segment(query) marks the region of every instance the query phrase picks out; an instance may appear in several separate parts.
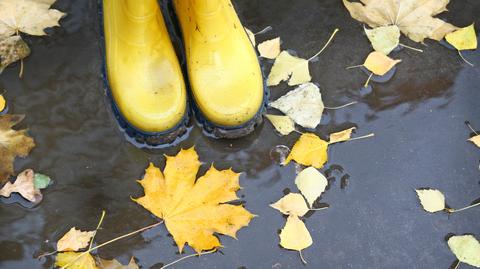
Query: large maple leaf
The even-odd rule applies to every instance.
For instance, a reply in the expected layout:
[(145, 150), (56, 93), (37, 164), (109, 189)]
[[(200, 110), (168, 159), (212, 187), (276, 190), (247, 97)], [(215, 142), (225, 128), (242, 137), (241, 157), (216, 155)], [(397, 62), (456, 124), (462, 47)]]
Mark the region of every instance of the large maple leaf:
[(196, 176), (200, 165), (197, 154), (193, 147), (187, 150), (182, 150), (175, 156), (167, 156), (166, 165), (163, 173), (152, 164), (147, 168), (144, 178), (138, 182), (144, 187), (145, 196), (134, 200), (156, 216), (163, 219), (168, 230), (172, 235), (181, 253), (186, 243), (199, 253), (204, 250), (208, 250), (222, 246), (214, 233), (224, 234), (236, 238), (236, 232), (241, 228), (247, 225), (254, 216), (240, 205), (225, 204), (238, 199), (236, 192), (240, 187), (239, 182), (239, 174), (230, 169), (220, 171), (212, 166), (205, 174), (196, 180)]
[(357, 20), (365, 23), (374, 28), (382, 26), (395, 25), (407, 36), (414, 41), (421, 42), (426, 38), (430, 38), (438, 41), (444, 38), (445, 35), (457, 29), (455, 26), (432, 16), (434, 16), (447, 10), (446, 7), (450, 0), (361, 0), (361, 3), (357, 2), (351, 2), (347, 0), (343, 0), (344, 5), (348, 10), (353, 18)]

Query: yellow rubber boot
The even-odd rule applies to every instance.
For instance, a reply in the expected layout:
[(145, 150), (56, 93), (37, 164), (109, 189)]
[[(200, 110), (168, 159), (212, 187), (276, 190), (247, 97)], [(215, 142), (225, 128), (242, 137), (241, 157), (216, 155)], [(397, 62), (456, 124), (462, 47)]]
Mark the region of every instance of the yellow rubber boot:
[(160, 10), (156, 0), (103, 0), (104, 35), (105, 39), (107, 78), (115, 104), (123, 118), (137, 130), (143, 133), (154, 133), (171, 132), (181, 123), (187, 112), (187, 97), (183, 75), (169, 36)]
[(263, 107), (264, 89), (262, 74), (255, 51), (234, 9), (230, 0), (174, 0), (174, 8), (182, 30), (190, 84), (196, 106), (207, 120), (215, 125), (229, 129), (244, 125), (252, 121)]

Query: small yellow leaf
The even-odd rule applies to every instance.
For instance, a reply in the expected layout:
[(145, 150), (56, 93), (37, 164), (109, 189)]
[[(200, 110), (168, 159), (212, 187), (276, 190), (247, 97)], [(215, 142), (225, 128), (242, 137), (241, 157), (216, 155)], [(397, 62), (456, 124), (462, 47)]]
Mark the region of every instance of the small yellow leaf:
[(471, 50), (476, 49), (478, 44), (476, 34), (474, 27), (474, 24), (471, 24), (471, 25), (467, 27), (461, 28), (453, 32), (446, 35), (445, 38), (449, 44), (450, 43), (453, 46), (458, 50)]
[(136, 260), (132, 257), (128, 265), (123, 265), (115, 259), (111, 260), (98, 259), (98, 264), (101, 269), (139, 269), (139, 267), (135, 261)]
[(1, 112), (5, 109), (6, 105), (6, 101), (3, 95), (0, 95), (0, 112)]
[(443, 194), (439, 190), (433, 189), (417, 189), (416, 191), (422, 205), (425, 211), (433, 213), (440, 211), (443, 211), (445, 208), (445, 198)]
[(91, 254), (89, 253), (85, 254), (81, 257), (77, 259), (77, 257), (81, 255), (83, 253), (81, 252), (65, 252), (61, 253), (58, 253), (55, 262), (55, 266), (60, 267), (62, 267), (68, 265), (68, 269), (99, 269), (96, 265), (95, 261)]
[(295, 130), (295, 126), (293, 121), (290, 117), (286, 116), (275, 115), (269, 114), (265, 114), (266, 118), (270, 121), (276, 130), (282, 135), (287, 135), (291, 133), (291, 132)]
[(260, 54), (260, 56), (266, 58), (270, 59), (274, 59), (279, 55), (281, 51), (280, 46), (280, 37), (277, 37), (277, 38), (269, 40), (263, 42), (258, 45), (258, 50)]
[(351, 138), (352, 131), (356, 129), (357, 128), (353, 127), (342, 131), (330, 134), (329, 143), (330, 144), (347, 141)]
[(366, 29), (365, 27), (365, 32), (373, 47), (375, 51), (377, 51), (387, 55), (399, 45), (400, 32), (399, 28), (395, 25), (391, 25), (387, 26), (383, 26), (372, 29)]
[(311, 208), (315, 201), (325, 190), (328, 184), (326, 177), (313, 167), (308, 167), (300, 172), (297, 176), (295, 180), (295, 184), (296, 184), (298, 188), (305, 197)]
[(283, 248), (300, 251), (310, 246), (313, 242), (310, 234), (305, 225), (303, 221), (302, 221), (296, 216), (289, 216), (285, 225), (280, 234), (280, 244)]
[(473, 143), (478, 147), (480, 147), (480, 135), (475, 135), (477, 136), (472, 137), (469, 139), (467, 140)]
[(312, 166), (316, 168), (322, 168), (325, 163), (328, 159), (327, 151), (328, 149), (328, 143), (320, 138), (314, 134), (310, 133), (304, 133), (293, 146), (292, 150), (283, 164), (283, 165), (287, 165), (291, 160), (293, 160), (300, 164), (308, 166)]
[(256, 40), (255, 35), (252, 31), (245, 27), (246, 28), (244, 28), (254, 48), (256, 45)]
[(309, 71), (309, 63), (307, 60), (290, 55), (287, 51), (282, 51), (275, 61), (267, 80), (267, 86), (274, 86), (278, 85), (281, 81), (285, 81), (289, 80), (288, 85), (291, 86), (297, 85), (311, 81), (311, 77)]
[(363, 65), (369, 70), (375, 74), (381, 76), (385, 74), (394, 67), (397, 63), (401, 62), (401, 60), (395, 60), (378, 51), (372, 51), (368, 56)]
[(61, 252), (62, 251), (77, 251), (88, 246), (91, 239), (95, 232), (91, 231), (87, 231), (83, 232), (81, 230), (77, 230), (74, 226), (58, 241), (57, 246), (57, 251)]
[(278, 210), (282, 213), (286, 215), (293, 215), (301, 217), (305, 215), (309, 210), (309, 209), (302, 195), (298, 193), (289, 193), (283, 197), (275, 203), (270, 205), (273, 208)]
[(459, 261), (470, 265), (476, 267), (480, 267), (480, 244), (474, 236), (470, 235), (465, 235), (461, 236), (453, 236), (448, 239), (448, 243), (449, 247)]

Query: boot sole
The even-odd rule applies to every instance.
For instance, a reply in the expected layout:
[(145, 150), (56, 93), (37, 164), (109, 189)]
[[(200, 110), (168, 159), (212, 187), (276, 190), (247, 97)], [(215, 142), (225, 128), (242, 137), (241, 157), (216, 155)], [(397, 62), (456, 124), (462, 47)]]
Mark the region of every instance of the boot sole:
[(165, 131), (159, 132), (148, 132), (140, 130), (128, 122), (119, 109), (113, 97), (111, 88), (109, 84), (107, 73), (106, 53), (103, 12), (103, 0), (97, 0), (100, 29), (100, 48), (102, 57), (102, 69), (101, 73), (105, 91), (115, 117), (118, 123), (120, 128), (129, 141), (139, 147), (155, 148), (160, 147), (167, 147), (178, 143), (188, 136), (189, 126), (190, 113), (189, 108), (189, 102), (187, 98), (187, 108), (181, 121), (174, 127)]

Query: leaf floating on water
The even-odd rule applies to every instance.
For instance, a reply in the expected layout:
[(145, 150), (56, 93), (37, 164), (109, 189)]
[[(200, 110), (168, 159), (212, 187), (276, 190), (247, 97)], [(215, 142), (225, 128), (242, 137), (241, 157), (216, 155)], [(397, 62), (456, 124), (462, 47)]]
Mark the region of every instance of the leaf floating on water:
[(288, 218), (286, 223), (280, 234), (280, 244), (283, 248), (287, 249), (300, 251), (312, 245), (313, 241), (310, 234), (303, 221), (296, 216), (290, 215)]
[[(0, 75), (6, 67), (13, 63), (17, 61), (25, 58), (29, 56), (31, 52), (30, 49), (20, 36), (13, 36), (0, 40)], [(0, 106), (0, 111), (3, 110)]]
[(347, 141), (351, 139), (351, 135), (352, 133), (356, 128), (357, 127), (353, 127), (342, 131), (330, 134), (329, 143), (330, 144)]
[(64, 251), (77, 251), (81, 249), (85, 248), (88, 246), (91, 239), (94, 236), (95, 232), (93, 231), (83, 231), (79, 230), (74, 227), (73, 227), (58, 241), (57, 246), (57, 251), (61, 252)]
[(293, 86), (308, 82), (312, 79), (309, 72), (309, 64), (308, 60), (307, 60), (290, 55), (290, 53), (286, 51), (282, 51), (275, 61), (267, 80), (267, 86), (274, 86), (278, 85), (282, 81), (288, 81), (288, 86)]
[(29, 201), (33, 203), (39, 203), (43, 197), (39, 189), (35, 188), (34, 181), (34, 170), (28, 169), (18, 175), (14, 183), (8, 182), (4, 185), (2, 189), (0, 189), (0, 196), (9, 197), (13, 193), (18, 193), (24, 198)]
[(258, 45), (258, 50), (260, 54), (261, 57), (269, 59), (274, 59), (279, 55), (281, 51), (280, 46), (280, 37), (277, 37), (277, 38), (269, 40), (263, 42)]
[(121, 263), (114, 259), (115, 260), (111, 260), (99, 259), (98, 264), (100, 269), (139, 269), (139, 267), (136, 262), (134, 258), (132, 257), (128, 265), (122, 265)]
[(478, 147), (480, 148), (480, 135), (475, 135), (477, 136), (472, 137), (469, 139), (467, 140), (473, 143)]
[(244, 26), (245, 32), (246, 30), (247, 35), (249, 38), (254, 48), (256, 45), (256, 40), (255, 35), (252, 31), (245, 27)]
[[(101, 269), (96, 266), (95, 260), (91, 254), (89, 253), (84, 254), (81, 252), (65, 252), (61, 253), (58, 253), (58, 254), (55, 261), (55, 265), (59, 267), (63, 267), (68, 265), (68, 269)], [(83, 256), (79, 257), (79, 256), (83, 254)]]
[(391, 25), (389, 26), (385, 26), (379, 27), (372, 29), (366, 29), (365, 27), (365, 32), (368, 38), (369, 39), (374, 50), (382, 53), (387, 55), (399, 45), (400, 32), (399, 28), (395, 25)]
[(305, 197), (311, 209), (313, 204), (320, 196), (325, 190), (328, 184), (326, 177), (313, 167), (308, 167), (302, 171), (298, 174), (295, 180), (295, 184), (296, 184), (298, 188)]
[(300, 164), (307, 166), (312, 166), (316, 168), (322, 168), (325, 163), (327, 162), (328, 158), (327, 152), (328, 148), (328, 142), (321, 139), (316, 135), (311, 133), (304, 133), (298, 140), (294, 145), (290, 153), (284, 163), (285, 166), (292, 160), (293, 160)]
[(275, 203), (270, 205), (273, 208), (278, 210), (283, 214), (288, 215), (292, 215), (300, 217), (304, 216), (310, 209), (309, 208), (306, 203), (304, 198), (301, 194), (297, 193), (289, 193), (283, 197)]
[(474, 28), (474, 24), (470, 24), (472, 25), (462, 28), (461, 28), (453, 32), (446, 35), (445, 37), (446, 41), (456, 48), (456, 49), (460, 51), (463, 50), (472, 50), (477, 49), (478, 42), (477, 41), (476, 33)]
[(448, 245), (451, 250), (459, 261), (476, 267), (480, 267), (480, 244), (474, 236), (470, 235), (463, 235), (461, 236), (453, 236), (448, 239)]
[(320, 90), (314, 83), (307, 83), (299, 86), (295, 89), (289, 92), (275, 101), (268, 105), (281, 111), (292, 119), (296, 123), (303, 127), (313, 129), (317, 127), (321, 120), (324, 107)]
[[(4, 111), (6, 107), (6, 101), (3, 95), (0, 95), (0, 113)], [(1, 183), (1, 179), (0, 181)]]
[(345, 6), (353, 18), (368, 25), (373, 28), (391, 25), (397, 25), (399, 30), (415, 42), (422, 42), (426, 38), (433, 39), (439, 41), (447, 34), (458, 28), (442, 20), (433, 17), (447, 10), (446, 7), (450, 0), (434, 1), (412, 0), (404, 0), (400, 1), (394, 0), (361, 0), (361, 3), (357, 2), (351, 2), (347, 0), (342, 0)]
[(51, 181), (51, 178), (45, 175), (39, 173), (35, 173), (34, 178), (34, 184), (35, 188), (40, 189), (44, 189), (48, 187)]
[(197, 154), (193, 147), (187, 150), (182, 150), (175, 156), (167, 158), (165, 168), (163, 172), (152, 164), (146, 170), (144, 178), (139, 181), (145, 192), (145, 196), (133, 200), (156, 216), (163, 219), (168, 230), (172, 235), (181, 253), (186, 242), (198, 253), (220, 247), (221, 245), (214, 233), (224, 234), (236, 239), (236, 231), (247, 225), (254, 216), (242, 206), (227, 204), (227, 203), (238, 199), (236, 192), (240, 188), (239, 181), (239, 174), (230, 169), (219, 171), (212, 166), (205, 174), (196, 180), (196, 176), (200, 166)]
[(391, 58), (380, 52), (374, 51), (369, 54), (363, 65), (369, 70), (373, 73), (377, 75), (382, 76), (384, 75), (394, 67), (397, 63), (401, 62), (401, 60), (395, 60)]
[(439, 190), (433, 189), (417, 189), (416, 192), (421, 203), (425, 211), (433, 213), (445, 210), (445, 198), (443, 194)]
[(276, 130), (282, 135), (287, 135), (294, 131), (295, 131), (295, 125), (293, 121), (290, 117), (286, 116), (275, 115), (269, 114), (265, 114), (266, 118), (270, 121)]

